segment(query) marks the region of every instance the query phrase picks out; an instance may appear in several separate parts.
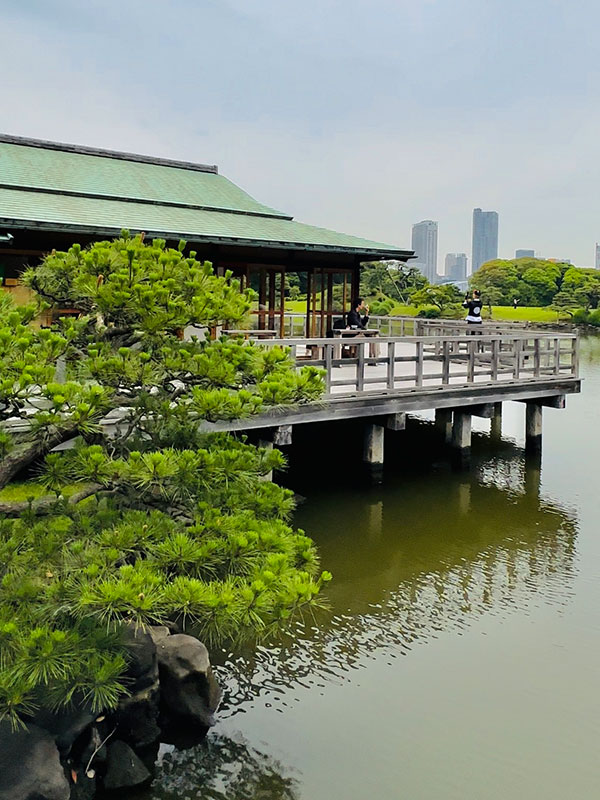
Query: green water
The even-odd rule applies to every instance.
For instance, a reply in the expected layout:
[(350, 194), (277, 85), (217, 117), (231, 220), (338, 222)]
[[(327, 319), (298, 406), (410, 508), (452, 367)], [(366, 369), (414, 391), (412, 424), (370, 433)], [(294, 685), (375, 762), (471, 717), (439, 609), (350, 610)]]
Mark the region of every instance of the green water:
[[(254, 800), (396, 800), (502, 800), (506, 799), (583, 800), (600, 796), (600, 669), (600, 485), (597, 468), (600, 457), (600, 339), (589, 338), (582, 345), (583, 394), (569, 398), (566, 411), (545, 410), (542, 465), (525, 461), (523, 450), (524, 410), (520, 404), (505, 405), (502, 442), (492, 442), (487, 421), (477, 422), (471, 470), (461, 473), (452, 472), (427, 420), (414, 421), (407, 432), (391, 434), (386, 443), (388, 461), (384, 486), (369, 488), (359, 476), (348, 477), (348, 455), (355, 440), (349, 427), (345, 447), (319, 450), (319, 433), (305, 444), (314, 459), (291, 471), (287, 480), (306, 497), (295, 518), (319, 543), (323, 565), (336, 576), (329, 592), (331, 612), (295, 629), (283, 643), (244, 654), (222, 654), (218, 674), (227, 691), (219, 722), (204, 745), (179, 753), (165, 748), (157, 778), (144, 799), (235, 798)], [(335, 468), (327, 468), (332, 452), (341, 454)], [(328, 490), (315, 488), (329, 473)]]

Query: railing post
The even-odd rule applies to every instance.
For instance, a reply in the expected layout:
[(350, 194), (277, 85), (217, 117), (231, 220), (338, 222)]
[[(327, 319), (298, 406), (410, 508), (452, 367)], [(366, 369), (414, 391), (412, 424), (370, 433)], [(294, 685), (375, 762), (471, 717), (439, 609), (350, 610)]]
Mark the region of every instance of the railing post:
[(492, 341), (491, 354), (491, 379), (495, 382), (498, 378), (499, 364), (499, 358), (500, 340), (495, 337)]
[(424, 345), (422, 340), (416, 341), (416, 361), (415, 382), (417, 387), (421, 387), (423, 384), (424, 351)]
[(450, 381), (450, 361), (449, 342), (445, 338), (442, 346), (442, 385), (448, 385)]
[(387, 351), (387, 387), (390, 391), (394, 389), (395, 381), (395, 342), (388, 342)]
[(474, 337), (471, 337), (471, 341), (467, 343), (468, 360), (467, 377), (467, 381), (470, 383), (474, 382), (475, 370), (475, 344)]
[(540, 359), (540, 340), (537, 336), (534, 340), (534, 377), (540, 377), (540, 368), (541, 364)]
[(560, 342), (560, 338), (554, 338), (554, 374), (559, 376), (560, 372), (560, 361), (561, 357)]
[(577, 377), (579, 373), (579, 336), (574, 336), (576, 337), (572, 340), (571, 359), (571, 373), (573, 377)]
[(513, 375), (513, 379), (518, 380), (520, 376), (521, 357), (522, 345), (522, 339), (514, 339), (514, 354)]
[(358, 391), (364, 391), (365, 353), (364, 349), (365, 345), (365, 339), (357, 342), (358, 347), (357, 354), (357, 361), (356, 386)]
[(326, 394), (330, 394), (332, 377), (333, 344), (326, 343), (324, 346), (325, 366), (326, 373), (325, 380), (326, 390)]

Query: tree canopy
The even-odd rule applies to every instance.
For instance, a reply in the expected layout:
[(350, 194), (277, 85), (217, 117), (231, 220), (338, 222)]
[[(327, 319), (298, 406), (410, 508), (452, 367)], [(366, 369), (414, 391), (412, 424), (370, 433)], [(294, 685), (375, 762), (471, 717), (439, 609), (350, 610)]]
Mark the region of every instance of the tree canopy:
[(516, 297), (521, 305), (534, 306), (547, 306), (552, 304), (555, 296), (563, 290), (568, 291), (584, 287), (588, 294), (589, 307), (595, 308), (600, 300), (600, 274), (596, 270), (577, 268), (565, 263), (557, 263), (537, 258), (523, 258), (509, 260), (497, 259), (484, 263), (471, 279), (471, 286), (480, 290), (484, 299), (493, 294), (495, 302), (501, 305), (510, 305)]
[(0, 488), (18, 476), (36, 475), (48, 489), (44, 497), (0, 504), (0, 677), (0, 714), (19, 724), (35, 706), (57, 707), (77, 699), (98, 710), (113, 707), (125, 688), (126, 655), (120, 643), (121, 625), (167, 622), (201, 635), (209, 644), (253, 632), (260, 633), (319, 603), (318, 592), (328, 573), (320, 574), (313, 541), (287, 524), (294, 505), (292, 493), (265, 479), (272, 469), (284, 466), (281, 452), (257, 448), (238, 437), (210, 431), (212, 422), (255, 414), (268, 407), (317, 399), (324, 389), (321, 371), (308, 367), (296, 372), (286, 349), (260, 347), (234, 338), (182, 337), (187, 325), (204, 334), (210, 325), (241, 325), (253, 298), (229, 275), (219, 277), (184, 246), (172, 250), (160, 239), (149, 244), (125, 232), (119, 239), (53, 253), (24, 277), (43, 302), (56, 309), (72, 308), (81, 316), (59, 320), (48, 330), (35, 322), (39, 307), (17, 307), (0, 294)]

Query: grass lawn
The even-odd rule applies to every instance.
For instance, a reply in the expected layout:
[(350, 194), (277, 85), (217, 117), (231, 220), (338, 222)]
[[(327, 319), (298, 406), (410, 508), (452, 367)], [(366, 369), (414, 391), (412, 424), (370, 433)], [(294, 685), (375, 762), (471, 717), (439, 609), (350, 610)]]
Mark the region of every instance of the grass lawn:
[[(493, 306), (493, 312), (492, 321), (517, 321), (546, 322), (569, 321), (569, 315), (560, 315), (555, 311), (549, 308), (519, 306), (516, 310), (509, 306)], [(415, 306), (405, 305), (395, 305), (391, 312), (392, 316), (416, 316), (418, 310)], [(306, 313), (306, 300), (291, 301), (286, 300), (286, 311), (292, 313)], [(484, 309), (484, 318), (487, 318), (485, 307)]]

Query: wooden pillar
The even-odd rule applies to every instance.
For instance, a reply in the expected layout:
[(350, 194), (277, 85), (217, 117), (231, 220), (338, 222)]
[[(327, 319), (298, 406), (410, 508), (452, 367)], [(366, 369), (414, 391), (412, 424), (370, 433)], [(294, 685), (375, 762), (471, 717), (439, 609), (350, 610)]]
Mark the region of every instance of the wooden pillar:
[(258, 322), (258, 329), (263, 330), (266, 328), (265, 321), (265, 315), (267, 300), (267, 285), (266, 287), (267, 275), (266, 271), (263, 267), (260, 272), (259, 297)]
[(329, 272), (327, 276), (327, 326), (326, 326), (329, 331), (333, 326), (333, 322), (332, 318), (333, 314), (333, 273)]
[(279, 333), (280, 338), (285, 338), (285, 290), (286, 276), (285, 269), (283, 269), (280, 274), (281, 275), (280, 296), (280, 310)]
[(443, 438), (446, 444), (450, 443), (452, 439), (452, 410), (447, 408), (440, 408), (435, 411), (435, 426)]
[(325, 337), (326, 333), (326, 292), (325, 273), (324, 269), (321, 269), (320, 278), (320, 326), (319, 337)]
[(276, 294), (276, 288), (277, 272), (271, 270), (268, 274), (269, 278), (268, 305), (268, 328), (272, 330), (275, 326), (275, 316)]
[(490, 434), (493, 439), (497, 440), (501, 439), (502, 433), (502, 403), (500, 402), (494, 404), (494, 414), (491, 420)]
[(462, 410), (455, 410), (454, 415), (452, 429), (452, 446), (456, 449), (462, 451), (466, 451), (470, 450), (471, 444), (471, 414), (467, 413)]
[(355, 266), (352, 271), (351, 276), (351, 295), (350, 302), (354, 302), (355, 299), (359, 297), (360, 289), (360, 266)]
[(541, 451), (542, 439), (542, 405), (534, 402), (528, 402), (526, 405), (526, 448), (528, 451), (535, 452)]
[(312, 286), (313, 276), (311, 270), (307, 270), (307, 289), (306, 326), (306, 338), (311, 338), (311, 306)]
[(363, 460), (370, 465), (382, 465), (384, 460), (384, 427), (378, 424), (368, 423), (365, 429), (365, 434)]

